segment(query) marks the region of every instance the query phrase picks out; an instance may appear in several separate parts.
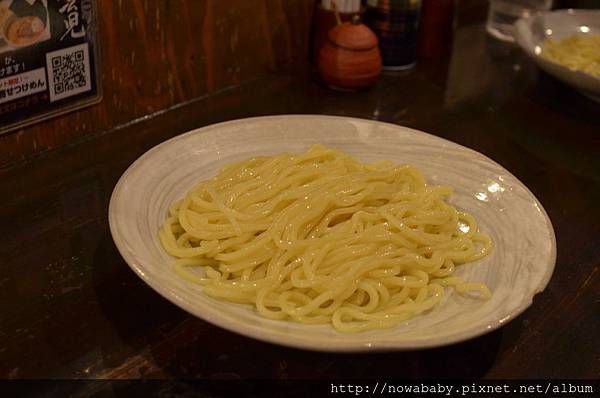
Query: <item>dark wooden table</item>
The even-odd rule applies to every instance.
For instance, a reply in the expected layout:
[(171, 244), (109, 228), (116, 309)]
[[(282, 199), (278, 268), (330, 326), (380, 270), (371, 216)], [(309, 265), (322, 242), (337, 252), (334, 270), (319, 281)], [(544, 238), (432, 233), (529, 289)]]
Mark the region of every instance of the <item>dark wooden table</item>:
[[(600, 106), (539, 71), (519, 50), (488, 39), (481, 24), (463, 25), (456, 33), (451, 59), (420, 62), (417, 68), (401, 74), (383, 76), (374, 90), (356, 93), (339, 93), (317, 85), (307, 67), (306, 74), (272, 76), (187, 104), (0, 171), (0, 375), (4, 378), (312, 378), (567, 378), (599, 378), (600, 369)], [(553, 222), (558, 242), (558, 257), (555, 272), (546, 290), (535, 297), (532, 307), (503, 328), (467, 342), (432, 350), (358, 355), (319, 353), (285, 348), (253, 340), (223, 330), (194, 317), (167, 301), (142, 282), (122, 260), (110, 236), (107, 218), (108, 201), (117, 179), (135, 159), (153, 146), (186, 130), (225, 120), (259, 115), (295, 113), (333, 114), (376, 119), (417, 128), (478, 150), (501, 164), (526, 184), (543, 204)]]

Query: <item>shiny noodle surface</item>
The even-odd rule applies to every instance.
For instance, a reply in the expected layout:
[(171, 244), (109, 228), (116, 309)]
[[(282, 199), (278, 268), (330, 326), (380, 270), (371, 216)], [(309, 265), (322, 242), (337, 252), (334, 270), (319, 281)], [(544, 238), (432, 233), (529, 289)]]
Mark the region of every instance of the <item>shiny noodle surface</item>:
[(316, 144), (305, 153), (258, 157), (225, 166), (217, 176), (192, 188), (184, 199), (174, 204), (158, 235), (167, 252), (177, 258), (174, 265), (176, 272), (188, 281), (199, 284), (207, 295), (232, 302), (250, 304), (264, 317), (313, 324), (330, 324), (340, 332), (357, 332), (370, 329), (391, 327), (429, 310), (441, 301), (447, 287), (485, 299), (492, 295), (487, 287), (479, 283), (466, 283), (453, 275), (457, 266), (480, 259), (491, 250), (492, 242), (489, 236), (479, 231), (476, 220), (467, 213), (459, 211), (446, 202), (453, 189), (447, 186), (429, 186), (420, 171), (409, 165), (395, 165), (388, 161), (366, 164), (358, 162), (345, 153)]

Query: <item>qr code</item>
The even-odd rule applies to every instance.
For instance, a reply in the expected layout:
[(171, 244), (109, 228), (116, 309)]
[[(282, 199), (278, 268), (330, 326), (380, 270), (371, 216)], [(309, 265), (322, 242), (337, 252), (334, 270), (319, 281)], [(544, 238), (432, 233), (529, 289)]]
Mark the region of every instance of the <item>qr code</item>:
[(88, 43), (79, 45), (52, 52), (46, 54), (47, 70), (49, 83), (50, 101), (52, 102), (56, 101), (91, 90), (91, 76)]

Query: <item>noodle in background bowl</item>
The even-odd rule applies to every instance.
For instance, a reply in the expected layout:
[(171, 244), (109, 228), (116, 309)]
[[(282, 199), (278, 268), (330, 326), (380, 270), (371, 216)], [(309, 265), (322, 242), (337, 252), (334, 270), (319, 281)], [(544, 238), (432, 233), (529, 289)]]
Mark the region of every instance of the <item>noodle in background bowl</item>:
[[(353, 118), (305, 115), (264, 117), (238, 120), (205, 127), (174, 138), (155, 147), (138, 159), (123, 175), (114, 189), (109, 208), (109, 222), (114, 241), (125, 260), (142, 279), (163, 296), (187, 311), (215, 325), (257, 339), (283, 345), (314, 350), (343, 352), (396, 350), (432, 347), (459, 342), (494, 330), (517, 316), (531, 304), (533, 296), (544, 289), (553, 271), (556, 255), (555, 238), (551, 223), (541, 205), (525, 186), (499, 165), (477, 152), (437, 137), (400, 126)], [(316, 142), (339, 149), (362, 161), (387, 159), (399, 164), (411, 164), (420, 169), (431, 184), (453, 186), (455, 191), (448, 202), (456, 207), (468, 211), (478, 220), (481, 229), (490, 235), (495, 245), (491, 254), (483, 259), (458, 268), (456, 274), (466, 280), (486, 283), (494, 295), (487, 301), (475, 300), (452, 292), (433, 310), (404, 322), (393, 328), (350, 334), (339, 333), (329, 325), (309, 325), (265, 319), (249, 305), (234, 304), (209, 297), (202, 292), (202, 288), (183, 279), (172, 268), (173, 259), (164, 251), (157, 235), (170, 206), (199, 181), (214, 177), (224, 164), (258, 155), (272, 155), (284, 152), (302, 152)]]
[(539, 67), (556, 78), (575, 88), (592, 100), (600, 101), (600, 78), (584, 72), (572, 69), (550, 60), (542, 56), (545, 39), (559, 40), (577, 34), (600, 34), (600, 10), (578, 10), (570, 9), (539, 13), (529, 18), (519, 19), (515, 25), (515, 38), (520, 47), (536, 62)]

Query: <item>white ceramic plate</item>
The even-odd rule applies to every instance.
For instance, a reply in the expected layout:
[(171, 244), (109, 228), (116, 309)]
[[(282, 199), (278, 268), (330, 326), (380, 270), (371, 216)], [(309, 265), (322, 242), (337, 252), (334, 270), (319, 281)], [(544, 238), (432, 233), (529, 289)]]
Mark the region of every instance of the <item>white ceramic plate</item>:
[(591, 75), (583, 72), (574, 70), (549, 60), (543, 57), (543, 42), (546, 38), (561, 39), (576, 34), (600, 34), (600, 10), (576, 10), (571, 9), (540, 13), (528, 18), (519, 19), (515, 25), (515, 37), (518, 44), (540, 67), (553, 76), (577, 89), (585, 95), (592, 99), (600, 102), (600, 78)]
[[(238, 120), (209, 126), (178, 136), (155, 147), (138, 159), (123, 175), (113, 191), (109, 211), (110, 228), (115, 242), (124, 259), (143, 280), (170, 301), (202, 319), (229, 330), (261, 340), (288, 346), (325, 351), (399, 350), (439, 346), (457, 342), (489, 332), (515, 317), (531, 304), (533, 296), (544, 289), (553, 271), (556, 254), (555, 238), (551, 223), (541, 205), (526, 187), (501, 166), (477, 152), (437, 137), (404, 127), (367, 120), (325, 116), (273, 116)], [(363, 161), (386, 159), (399, 163), (410, 163), (421, 169), (432, 184), (450, 184), (456, 188), (450, 203), (472, 213), (480, 223), (481, 229), (489, 233), (495, 244), (493, 252), (483, 260), (460, 267), (459, 274), (468, 281), (484, 281), (491, 289), (494, 297), (488, 301), (465, 298), (451, 292), (446, 300), (431, 311), (391, 329), (370, 331), (357, 334), (341, 334), (328, 325), (304, 325), (286, 321), (275, 321), (262, 318), (249, 306), (218, 301), (205, 295), (200, 287), (178, 278), (171, 266), (173, 260), (162, 248), (156, 234), (171, 204), (199, 181), (214, 176), (225, 163), (258, 155), (276, 154), (285, 151), (303, 152), (313, 143), (320, 143), (343, 150)]]

